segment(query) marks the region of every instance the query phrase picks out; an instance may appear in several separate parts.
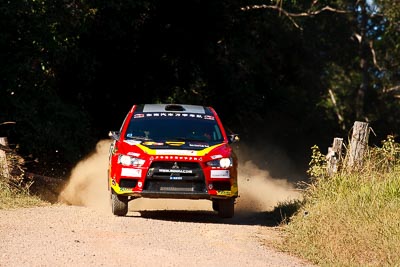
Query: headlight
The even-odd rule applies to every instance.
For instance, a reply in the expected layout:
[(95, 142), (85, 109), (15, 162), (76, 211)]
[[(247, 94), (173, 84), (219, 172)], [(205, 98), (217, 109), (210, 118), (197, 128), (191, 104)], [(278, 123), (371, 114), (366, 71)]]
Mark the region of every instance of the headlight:
[(227, 168), (232, 166), (232, 159), (230, 158), (223, 158), (215, 160), (214, 160), (207, 162), (207, 165), (213, 167), (218, 167)]
[(220, 166), (223, 168), (227, 168), (231, 166), (232, 164), (232, 162), (230, 158), (223, 158), (221, 159), (220, 160)]
[(118, 159), (118, 163), (123, 165), (126, 166), (130, 166), (141, 167), (145, 162), (145, 160), (138, 158), (125, 155), (120, 155)]

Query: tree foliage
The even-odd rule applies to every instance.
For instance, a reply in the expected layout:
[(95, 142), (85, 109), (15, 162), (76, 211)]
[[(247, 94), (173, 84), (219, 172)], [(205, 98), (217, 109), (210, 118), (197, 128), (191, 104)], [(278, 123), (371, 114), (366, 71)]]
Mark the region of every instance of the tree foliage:
[(382, 135), (398, 132), (400, 127), (399, 82), (399, 4), (395, 1), (376, 0), (371, 6), (365, 1), (348, 0), (322, 1), (245, 1), (241, 0), (201, 1), (113, 0), (109, 1), (59, 0), (21, 0), (0, 2), (0, 110), (0, 121), (16, 121), (15, 125), (0, 125), (0, 134), (5, 135), (27, 155), (31, 154), (44, 164), (50, 161), (72, 164), (90, 150), (97, 140), (106, 137), (108, 130), (118, 129), (127, 111), (133, 103), (174, 102), (210, 105), (215, 107), (227, 126), (253, 142), (260, 139), (281, 145), (292, 152), (304, 153), (312, 143), (329, 141), (334, 134), (346, 135), (354, 120), (369, 120), (374, 130)]

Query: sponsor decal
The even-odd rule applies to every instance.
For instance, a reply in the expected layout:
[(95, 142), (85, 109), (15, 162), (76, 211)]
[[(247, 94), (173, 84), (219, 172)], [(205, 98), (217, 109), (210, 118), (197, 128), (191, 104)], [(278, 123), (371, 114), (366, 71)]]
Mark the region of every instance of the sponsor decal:
[(159, 172), (166, 173), (193, 173), (193, 171), (192, 170), (176, 169), (159, 169)]
[(197, 152), (193, 150), (187, 150), (169, 149), (158, 149), (160, 150), (156, 150), (156, 155), (179, 155), (177, 156), (184, 155), (186, 156), (193, 155), (191, 156), (196, 155)]
[(143, 141), (135, 140), (124, 140), (124, 142), (130, 145), (136, 145), (141, 143)]
[(217, 191), (217, 195), (231, 195), (231, 191)]
[(144, 142), (141, 144), (149, 146), (161, 146), (165, 144), (161, 142)]
[(211, 170), (211, 178), (230, 178), (230, 175), (229, 170)]
[(185, 142), (179, 141), (166, 141), (165, 143), (172, 146), (180, 146), (184, 144), (185, 144)]
[(128, 177), (141, 177), (142, 173), (142, 170), (140, 169), (126, 168), (122, 168), (121, 172), (121, 176)]
[(120, 186), (120, 191), (131, 191), (131, 188), (121, 187)]
[(133, 115), (134, 119), (138, 119), (156, 117), (185, 117), (202, 119), (211, 120), (215, 120), (214, 116), (200, 114), (192, 113), (176, 113), (168, 112), (170, 113), (160, 112), (148, 112), (146, 113), (137, 113)]
[(170, 180), (183, 180), (183, 177), (179, 176), (170, 176)]
[(128, 152), (127, 155), (137, 157), (141, 156), (140, 155), (140, 153), (132, 152)]
[(210, 146), (207, 144), (192, 143), (191, 143), (189, 143), (189, 146), (191, 147), (195, 147), (206, 148)]
[(199, 157), (183, 156), (155, 156), (155, 160), (178, 160), (195, 161), (200, 161), (203, 160)]

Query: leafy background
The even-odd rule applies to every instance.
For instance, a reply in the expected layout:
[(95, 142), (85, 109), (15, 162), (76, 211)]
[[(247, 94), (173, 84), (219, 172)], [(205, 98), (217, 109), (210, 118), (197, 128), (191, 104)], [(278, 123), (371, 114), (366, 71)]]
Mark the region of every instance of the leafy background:
[(177, 0), (165, 1), (111, 0), (107, 1), (61, 0), (22, 0), (18, 1), (1, 1), (0, 7), (0, 136), (7, 136), (10, 142), (26, 159), (27, 165), (34, 171), (49, 175), (63, 175), (78, 161), (92, 150), (98, 140), (106, 138), (109, 130), (118, 130), (127, 112), (134, 103), (172, 102), (208, 105), (216, 109), (227, 128), (241, 135), (242, 144), (256, 152), (259, 165), (282, 155), (294, 164), (300, 173), (306, 169), (312, 144), (317, 144), (325, 150), (330, 144), (334, 136), (347, 137), (355, 120), (368, 121), (374, 132), (370, 142), (378, 142), (389, 134), (398, 134), (400, 126), (400, 47), (399, 2), (386, 0), (366, 1), (307, 1)]

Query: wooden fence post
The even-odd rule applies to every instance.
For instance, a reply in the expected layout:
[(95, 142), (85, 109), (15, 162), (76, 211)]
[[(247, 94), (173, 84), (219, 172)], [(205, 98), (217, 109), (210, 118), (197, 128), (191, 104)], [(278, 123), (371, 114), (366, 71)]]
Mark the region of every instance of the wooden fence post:
[(8, 147), (8, 142), (6, 137), (0, 137), (0, 145), (3, 145), (1, 146), (0, 147), (0, 176), (7, 179), (9, 178), (9, 170), (7, 160), (6, 151), (2, 149), (1, 150), (2, 146), (7, 147)]
[(342, 152), (343, 138), (334, 138), (332, 146), (328, 148), (328, 153), (326, 157), (327, 161), (327, 171), (329, 176), (331, 176), (338, 171), (340, 160), (341, 162), (342, 156)]
[(368, 123), (364, 122), (356, 121), (353, 127), (353, 131), (350, 145), (349, 149), (350, 151), (348, 159), (347, 166), (349, 168), (358, 168), (362, 166), (364, 153), (368, 145), (369, 130)]

